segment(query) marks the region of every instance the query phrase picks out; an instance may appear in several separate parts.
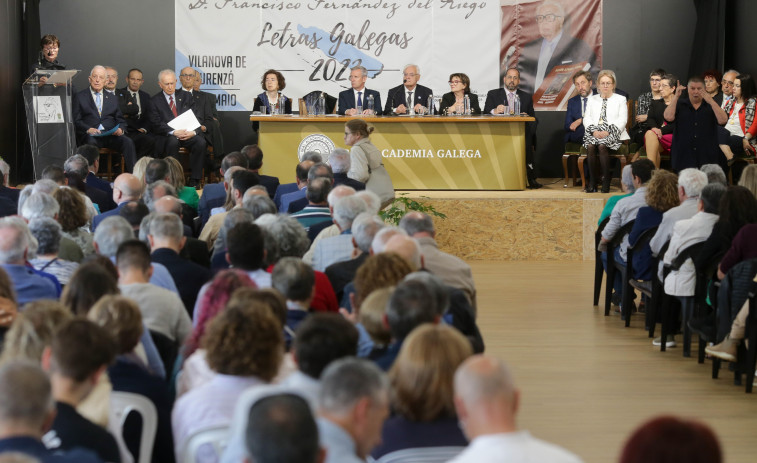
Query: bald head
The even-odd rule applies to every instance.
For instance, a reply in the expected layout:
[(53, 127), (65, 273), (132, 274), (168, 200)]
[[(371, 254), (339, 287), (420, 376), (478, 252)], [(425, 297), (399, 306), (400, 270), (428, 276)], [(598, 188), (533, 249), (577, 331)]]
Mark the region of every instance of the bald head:
[(191, 91), (194, 89), (195, 71), (192, 67), (186, 67), (181, 70), (179, 77), (181, 83), (184, 90)]
[(466, 360), (456, 371), (454, 380), (455, 394), (468, 406), (478, 403), (487, 403), (498, 399), (512, 402), (516, 391), (512, 376), (508, 368), (503, 361), (494, 357), (483, 355), (475, 355)]
[(383, 252), (392, 252), (397, 254), (404, 258), (413, 266), (415, 270), (421, 269), (423, 266), (421, 251), (418, 242), (404, 234), (398, 233), (393, 236), (387, 241)]
[(140, 197), (142, 193), (142, 182), (135, 176), (129, 173), (123, 173), (116, 178), (114, 182), (113, 198), (117, 205), (118, 204), (128, 201), (137, 201)]
[(182, 213), (182, 202), (178, 198), (171, 196), (163, 196), (154, 202), (154, 211), (158, 213), (173, 213), (181, 217)]
[(331, 207), (340, 199), (349, 196), (353, 195), (357, 192), (353, 188), (345, 185), (337, 185), (332, 189), (328, 195), (327, 200)]

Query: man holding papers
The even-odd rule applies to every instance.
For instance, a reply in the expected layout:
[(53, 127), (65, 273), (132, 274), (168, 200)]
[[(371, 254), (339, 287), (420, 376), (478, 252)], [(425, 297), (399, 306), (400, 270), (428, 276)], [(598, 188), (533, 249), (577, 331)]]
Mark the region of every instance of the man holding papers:
[(188, 186), (195, 187), (200, 186), (206, 149), (205, 137), (197, 136), (200, 124), (192, 111), (193, 99), (189, 93), (181, 89), (176, 91), (176, 76), (173, 70), (164, 70), (159, 73), (159, 85), (162, 91), (153, 96), (150, 111), (150, 121), (154, 134), (165, 139), (165, 156), (178, 157), (179, 147), (186, 147), (190, 152), (191, 177)]
[(128, 170), (132, 170), (135, 160), (135, 146), (130, 138), (123, 136), (126, 127), (126, 123), (119, 108), (118, 98), (109, 92), (103, 91), (106, 80), (106, 71), (104, 67), (98, 65), (93, 68), (89, 77), (89, 87), (75, 94), (73, 99), (72, 110), (78, 145), (91, 144), (99, 147), (112, 149), (122, 153)]

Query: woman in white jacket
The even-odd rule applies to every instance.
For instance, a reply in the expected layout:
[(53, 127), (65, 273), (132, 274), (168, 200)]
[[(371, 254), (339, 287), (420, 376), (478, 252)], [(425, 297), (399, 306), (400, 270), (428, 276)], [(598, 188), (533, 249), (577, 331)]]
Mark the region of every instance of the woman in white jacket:
[(347, 175), (350, 178), (366, 184), (366, 189), (378, 195), (382, 202), (381, 207), (382, 209), (392, 202), (394, 198), (394, 188), (390, 177), (383, 164), (381, 153), (371, 142), (369, 137), (375, 128), (369, 127), (363, 119), (353, 119), (345, 124), (344, 142), (352, 147), (350, 151), (351, 165)]
[(610, 185), (610, 152), (616, 151), (620, 146), (622, 141), (629, 139), (626, 128), (628, 114), (626, 98), (615, 93), (616, 79), (614, 72), (610, 70), (603, 70), (599, 72), (597, 83), (599, 93), (589, 97), (583, 120), (585, 128), (584, 145), (587, 149), (587, 156), (589, 163), (590, 182), (585, 192), (596, 192), (597, 184), (597, 157), (601, 166), (602, 184), (602, 193), (608, 193)]

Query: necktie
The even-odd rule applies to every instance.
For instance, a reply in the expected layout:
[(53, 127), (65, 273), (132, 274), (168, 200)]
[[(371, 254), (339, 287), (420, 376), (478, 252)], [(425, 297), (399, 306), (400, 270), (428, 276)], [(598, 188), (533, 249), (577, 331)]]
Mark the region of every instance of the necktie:
[(607, 99), (603, 99), (601, 111), (599, 120), (600, 124), (608, 122), (607, 121), (606, 113), (607, 109)]
[(173, 97), (171, 94), (169, 97), (169, 104), (174, 117), (177, 117), (178, 115), (176, 107), (174, 103)]
[(362, 107), (363, 106), (362, 99), (362, 92), (358, 92), (357, 105), (358, 107)]
[(139, 109), (138, 114), (138, 119), (141, 115), (141, 105), (139, 97), (139, 94), (136, 92), (131, 92), (131, 94), (137, 105)]
[(514, 106), (513, 95), (512, 93), (508, 93), (507, 96), (508, 101), (508, 105), (510, 109), (511, 112), (514, 111)]
[(584, 97), (582, 99), (582, 117), (584, 116), (586, 108), (587, 99), (588, 98)]
[(96, 92), (98, 93), (95, 93), (96, 103), (98, 114), (101, 115), (102, 109), (101, 93), (100, 92)]
[(407, 101), (407, 107), (408, 109), (413, 107), (412, 101), (413, 103), (412, 94), (414, 92), (408, 92)]

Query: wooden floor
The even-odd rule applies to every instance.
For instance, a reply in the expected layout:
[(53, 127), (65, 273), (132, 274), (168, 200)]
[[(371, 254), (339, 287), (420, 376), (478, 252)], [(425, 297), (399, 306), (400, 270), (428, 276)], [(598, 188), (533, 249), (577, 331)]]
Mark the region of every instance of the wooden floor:
[(710, 378), (710, 361), (698, 365), (695, 358), (682, 358), (680, 346), (661, 353), (651, 342), (643, 328), (643, 319), (635, 316), (630, 328), (625, 328), (618, 315), (604, 316), (604, 310), (592, 306), (593, 262), (506, 262), (470, 261), (478, 290), (478, 322), (485, 340), (487, 353), (502, 358), (512, 367), (522, 398), (518, 425), (538, 437), (561, 445), (578, 454), (588, 463), (615, 462), (626, 439), (641, 422), (660, 414), (673, 414), (701, 419), (713, 427), (722, 442), (727, 463), (757, 462), (757, 393), (746, 395), (742, 387), (733, 386), (733, 374), (724, 369), (717, 381)]

